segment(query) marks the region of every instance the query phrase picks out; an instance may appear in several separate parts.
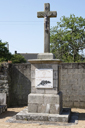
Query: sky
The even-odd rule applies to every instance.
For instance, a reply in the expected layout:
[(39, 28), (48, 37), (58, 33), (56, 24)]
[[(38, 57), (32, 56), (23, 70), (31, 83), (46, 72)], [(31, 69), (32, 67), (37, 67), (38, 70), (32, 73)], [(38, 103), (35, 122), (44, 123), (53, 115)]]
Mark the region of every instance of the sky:
[(57, 17), (55, 18), (50, 18), (50, 28), (57, 25), (56, 23), (59, 22), (61, 17), (64, 16), (69, 17), (71, 13), (72, 15), (73, 13), (76, 17), (79, 16), (77, 17), (83, 16), (81, 17), (85, 18), (85, 0), (0, 0), (0, 40), (2, 40), (2, 42), (8, 42), (9, 44), (9, 50), (13, 55), (16, 50), (18, 54), (19, 53), (43, 53), (44, 51), (44, 19), (42, 18), (37, 18), (37, 12), (42, 11), (44, 11), (44, 3), (50, 3), (50, 11), (57, 11)]

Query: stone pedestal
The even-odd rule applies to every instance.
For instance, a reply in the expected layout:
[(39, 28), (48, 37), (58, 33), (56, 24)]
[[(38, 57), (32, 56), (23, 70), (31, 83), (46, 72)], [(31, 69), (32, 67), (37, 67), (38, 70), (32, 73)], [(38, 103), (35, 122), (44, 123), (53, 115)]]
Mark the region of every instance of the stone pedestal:
[(38, 121), (43, 121), (64, 122), (68, 122), (70, 115), (70, 109), (67, 109), (65, 113), (65, 109), (63, 112), (62, 105), (62, 92), (59, 91), (60, 79), (59, 70), (59, 66), (61, 62), (59, 59), (53, 59), (53, 54), (47, 53), (43, 53), (45, 54), (38, 54), (38, 59), (30, 60), (29, 61), (31, 64), (31, 92), (28, 96), (28, 110), (26, 109), (24, 113), (22, 112), (21, 112), (16, 115), (16, 119), (20, 119), (25, 120), (23, 119)]
[[(28, 112), (35, 113), (44, 113), (57, 114), (61, 113), (62, 109), (62, 93), (59, 92), (59, 63), (61, 63), (61, 61), (56, 59), (44, 59), (43, 58), (46, 54), (46, 57), (49, 56), (48, 58), (53, 58), (53, 54), (50, 54), (47, 53), (43, 54), (39, 54), (38, 57), (42, 59), (29, 60), (29, 61), (31, 64), (31, 94), (28, 95)], [(39, 86), (35, 85), (38, 83)], [(37, 70), (37, 74), (36, 76), (36, 72)], [(45, 84), (42, 82), (46, 82)], [(38, 81), (37, 83), (35, 82)], [(40, 84), (41, 82), (41, 86)], [(42, 85), (43, 84), (45, 85)]]

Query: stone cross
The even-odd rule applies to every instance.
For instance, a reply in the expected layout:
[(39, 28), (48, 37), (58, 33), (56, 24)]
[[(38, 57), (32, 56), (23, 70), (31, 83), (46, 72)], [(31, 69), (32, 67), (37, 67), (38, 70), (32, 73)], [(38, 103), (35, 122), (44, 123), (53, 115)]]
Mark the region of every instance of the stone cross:
[(49, 53), (50, 51), (50, 17), (56, 17), (57, 16), (57, 12), (55, 11), (50, 11), (50, 4), (49, 3), (45, 3), (44, 6), (44, 12), (37, 12), (37, 17), (40, 18), (44, 18), (44, 53)]

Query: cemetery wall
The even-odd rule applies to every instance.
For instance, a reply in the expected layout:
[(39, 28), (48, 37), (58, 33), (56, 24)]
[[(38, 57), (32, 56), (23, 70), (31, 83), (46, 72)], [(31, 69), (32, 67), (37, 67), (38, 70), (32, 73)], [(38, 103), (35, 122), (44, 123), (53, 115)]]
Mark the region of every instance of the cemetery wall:
[(5, 101), (9, 103), (9, 98), (8, 100), (9, 94), (9, 83), (8, 78), (9, 80), (8, 71), (8, 67), (9, 67), (8, 63), (0, 63), (0, 93), (6, 93), (6, 95), (7, 99), (6, 97), (7, 101)]
[[(27, 105), (27, 101), (28, 95), (31, 91), (31, 65), (27, 63), (25, 64), (6, 64), (4, 67), (4, 72), (3, 76), (1, 72), (1, 76), (2, 76), (0, 79), (0, 92), (5, 92), (7, 95), (7, 105), (10, 106), (23, 106)], [(64, 92), (63, 93), (63, 106), (66, 107), (74, 107), (85, 108), (85, 63), (62, 63), (60, 67), (60, 78), (61, 76), (60, 85), (60, 91)], [(3, 77), (3, 81), (2, 79)]]
[(85, 108), (85, 63), (62, 63), (60, 70), (61, 78), (61, 84), (60, 89), (63, 93), (63, 106), (68, 107), (74, 107)]
[(11, 79), (10, 83), (9, 92), (10, 101), (9, 106), (23, 106), (27, 105), (28, 97), (28, 95), (31, 91), (31, 65), (26, 63), (22, 64), (10, 64), (9, 69), (9, 75)]

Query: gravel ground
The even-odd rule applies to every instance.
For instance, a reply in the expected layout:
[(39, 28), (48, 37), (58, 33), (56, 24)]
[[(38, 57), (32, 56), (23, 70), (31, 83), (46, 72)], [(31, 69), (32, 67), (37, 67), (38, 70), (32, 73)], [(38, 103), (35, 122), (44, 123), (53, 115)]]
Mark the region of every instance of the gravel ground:
[(25, 107), (22, 107), (18, 108), (9, 108), (6, 110), (8, 111), (0, 115), (0, 128), (16, 128), (14, 127), (19, 128), (28, 128), (26, 127), (33, 128), (85, 128), (85, 109), (81, 109), (75, 108), (71, 109), (72, 112), (70, 122), (68, 123), (61, 123), (57, 122), (59, 123), (47, 122), (38, 122), (34, 121), (36, 122), (28, 121), (30, 122), (26, 121), (19, 121), (21, 120), (16, 121), (15, 117), (18, 112), (22, 111)]

